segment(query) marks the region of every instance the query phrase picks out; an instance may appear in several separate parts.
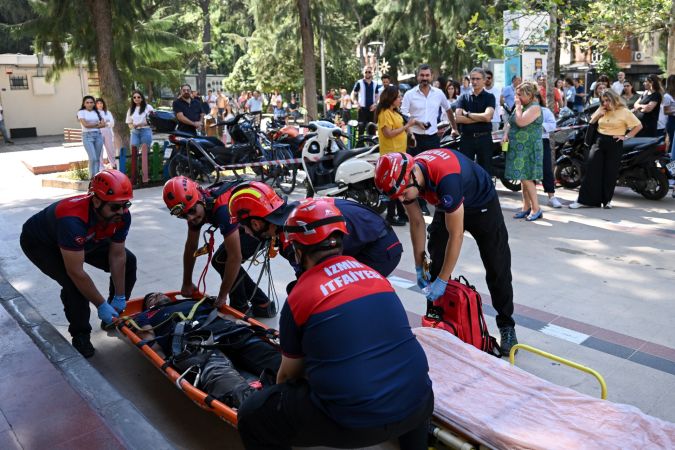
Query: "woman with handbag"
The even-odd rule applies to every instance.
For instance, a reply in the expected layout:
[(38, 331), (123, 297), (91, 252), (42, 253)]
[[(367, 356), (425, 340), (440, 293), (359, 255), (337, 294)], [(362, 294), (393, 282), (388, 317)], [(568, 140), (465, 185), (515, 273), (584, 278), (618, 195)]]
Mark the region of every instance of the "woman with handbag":
[(572, 210), (584, 207), (603, 207), (608, 210), (612, 207), (611, 202), (616, 184), (621, 156), (623, 152), (623, 141), (634, 137), (642, 129), (642, 125), (635, 115), (627, 109), (619, 96), (609, 88), (600, 95), (601, 105), (596, 112), (592, 115), (589, 128), (597, 124), (597, 133), (589, 153), (587, 164), (586, 173), (582, 182), (577, 201), (569, 205)]

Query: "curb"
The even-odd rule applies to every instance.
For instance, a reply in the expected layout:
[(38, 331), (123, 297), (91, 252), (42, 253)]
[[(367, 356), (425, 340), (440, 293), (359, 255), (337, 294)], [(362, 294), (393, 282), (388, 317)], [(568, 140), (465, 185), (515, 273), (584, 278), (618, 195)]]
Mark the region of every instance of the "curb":
[(56, 368), (61, 371), (68, 382), (99, 415), (124, 446), (130, 449), (173, 449), (174, 447), (158, 430), (154, 428), (132, 403), (126, 399), (95, 369), (79, 354), (57, 330), (39, 314), (37, 310), (0, 274), (0, 303)]
[(72, 180), (56, 178), (42, 178), (42, 187), (46, 187), (59, 188), (69, 189), (87, 192), (89, 183), (88, 181), (84, 181)]

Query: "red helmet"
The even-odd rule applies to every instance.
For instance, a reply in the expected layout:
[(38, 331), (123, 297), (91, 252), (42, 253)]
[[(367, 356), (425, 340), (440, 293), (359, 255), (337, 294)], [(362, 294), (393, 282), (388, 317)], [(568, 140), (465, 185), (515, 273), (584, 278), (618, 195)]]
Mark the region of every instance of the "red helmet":
[(232, 193), (229, 202), (229, 210), (231, 218), (231, 223), (237, 223), (251, 217), (258, 217), (263, 218), (274, 212), (285, 204), (284, 200), (268, 185), (264, 183), (255, 181), (240, 184)]
[(172, 215), (180, 215), (189, 210), (201, 199), (201, 194), (198, 185), (192, 180), (184, 176), (177, 176), (168, 180), (165, 184), (163, 190), (163, 198), (166, 205)]
[(97, 173), (91, 180), (89, 184), (88, 193), (93, 195), (106, 202), (110, 202), (127, 201), (133, 198), (133, 192), (132, 185), (128, 177), (123, 173), (114, 169), (106, 169)]
[(348, 234), (345, 220), (342, 214), (331, 199), (316, 197), (318, 198), (308, 198), (300, 202), (296, 208), (290, 214), (284, 226), (284, 230), (287, 240), (293, 243), (298, 243), (304, 245), (314, 245), (326, 240), (334, 231), (339, 231), (344, 234)]
[(389, 153), (380, 157), (375, 168), (375, 182), (376, 186), (382, 193), (390, 198), (395, 198), (399, 196), (408, 185), (413, 167), (414, 160), (411, 155), (404, 153)]

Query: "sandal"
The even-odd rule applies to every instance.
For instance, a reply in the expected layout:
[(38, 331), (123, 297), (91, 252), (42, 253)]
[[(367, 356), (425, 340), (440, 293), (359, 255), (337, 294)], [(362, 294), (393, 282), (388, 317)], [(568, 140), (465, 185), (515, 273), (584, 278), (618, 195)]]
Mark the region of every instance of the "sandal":
[(513, 215), (513, 218), (516, 219), (521, 219), (525, 218), (530, 215), (531, 210), (529, 209), (525, 211), (521, 211)]
[(543, 217), (543, 212), (541, 208), (540, 208), (538, 212), (530, 215), (524, 220), (528, 221), (535, 221)]

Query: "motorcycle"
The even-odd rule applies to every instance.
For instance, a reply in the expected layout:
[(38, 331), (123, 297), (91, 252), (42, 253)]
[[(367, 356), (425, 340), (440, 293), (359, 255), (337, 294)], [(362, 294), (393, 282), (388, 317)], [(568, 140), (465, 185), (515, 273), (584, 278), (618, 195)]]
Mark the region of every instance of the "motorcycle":
[(234, 144), (226, 145), (217, 137), (201, 136), (194, 135), (188, 132), (174, 131), (169, 136), (171, 150), (168, 163), (168, 172), (171, 177), (183, 175), (195, 180), (211, 183), (218, 182), (220, 175), (219, 167), (226, 165), (251, 162), (259, 160), (263, 154), (258, 139), (256, 128), (252, 121), (243, 114), (239, 114), (230, 120), (216, 123), (213, 127), (226, 126)]
[[(521, 189), (521, 185), (520, 180), (510, 180), (505, 177), (505, 155), (502, 149), (500, 141), (493, 141), (492, 150), (493, 150), (493, 154), (491, 162), (491, 177), (499, 179), (504, 187), (514, 192), (519, 192)], [(450, 135), (451, 130), (449, 128), (441, 139), (441, 147), (457, 151), (459, 152), (461, 137), (454, 137)]]
[(665, 136), (659, 137), (639, 137), (630, 139), (624, 142), (617, 182), (617, 186), (628, 187), (650, 200), (659, 200), (666, 196), (669, 190), (667, 169), (663, 164), (665, 152)]
[(310, 132), (306, 135), (306, 139), (302, 146), (302, 163), (306, 176), (305, 184), (307, 191), (307, 197), (317, 196), (342, 197), (351, 199), (370, 207), (379, 213), (384, 212), (386, 205), (374, 184), (374, 169), (379, 157), (379, 147), (375, 145), (367, 147), (352, 149), (348, 149), (341, 139), (349, 137), (342, 130), (329, 122), (323, 121), (309, 122), (308, 128)]
[(557, 122), (557, 128), (574, 127), (580, 127), (573, 129), (556, 132), (551, 134), (550, 140), (555, 157), (554, 175), (554, 179), (558, 180), (562, 186), (569, 189), (573, 189), (579, 186), (584, 173), (584, 156), (587, 149), (584, 143), (585, 134), (588, 127), (589, 116), (585, 113), (577, 115), (561, 115)]

